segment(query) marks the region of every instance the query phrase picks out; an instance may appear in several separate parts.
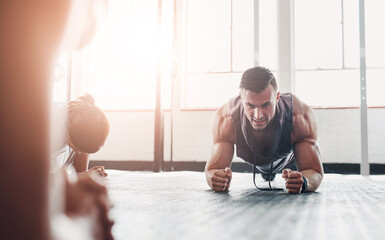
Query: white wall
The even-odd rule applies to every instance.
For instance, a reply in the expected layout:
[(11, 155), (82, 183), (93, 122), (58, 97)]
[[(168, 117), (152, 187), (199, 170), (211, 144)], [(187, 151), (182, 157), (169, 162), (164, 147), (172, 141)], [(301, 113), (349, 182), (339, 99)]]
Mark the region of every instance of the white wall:
[[(110, 134), (104, 147), (100, 152), (91, 156), (91, 160), (129, 160), (152, 161), (153, 157), (154, 133), (154, 113), (150, 111), (148, 112), (107, 112), (111, 127)], [(319, 145), (321, 149), (322, 161), (326, 163), (360, 163), (360, 123), (359, 121), (360, 113), (359, 109), (316, 109), (315, 111), (319, 121)], [(174, 113), (174, 128), (173, 161), (206, 161), (210, 155), (211, 135), (211, 124), (215, 111), (184, 111)], [(372, 163), (385, 163), (384, 155), (385, 151), (385, 109), (376, 108), (378, 109), (369, 109), (368, 113), (369, 121), (369, 161)], [(165, 112), (165, 159), (167, 162), (170, 158), (170, 122), (171, 112)], [(235, 157), (233, 161), (243, 161)]]

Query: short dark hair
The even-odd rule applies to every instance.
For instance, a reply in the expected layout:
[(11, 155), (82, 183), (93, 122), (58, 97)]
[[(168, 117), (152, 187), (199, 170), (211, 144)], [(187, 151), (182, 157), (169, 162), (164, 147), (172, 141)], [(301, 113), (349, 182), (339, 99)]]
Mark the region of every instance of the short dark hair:
[(251, 91), (255, 93), (259, 93), (263, 92), (270, 84), (273, 88), (276, 92), (278, 88), (277, 82), (272, 72), (267, 68), (260, 66), (256, 67), (250, 68), (243, 73), (239, 87), (241, 89), (243, 89)]

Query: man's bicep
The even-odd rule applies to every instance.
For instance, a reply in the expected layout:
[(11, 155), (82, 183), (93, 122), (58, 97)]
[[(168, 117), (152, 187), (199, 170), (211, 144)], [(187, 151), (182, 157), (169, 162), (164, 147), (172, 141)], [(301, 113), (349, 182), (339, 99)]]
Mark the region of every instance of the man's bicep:
[(234, 152), (234, 141), (235, 131), (232, 119), (230, 115), (229, 104), (224, 104), (216, 113), (213, 122), (212, 132), (213, 140), (213, 144), (211, 148), (211, 156), (207, 162), (205, 170), (216, 169), (223, 169), (227, 167), (230, 167), (232, 160)]
[(233, 160), (234, 148), (234, 144), (229, 142), (217, 142), (212, 145), (211, 154), (210, 158), (207, 163), (206, 166), (206, 171), (212, 169), (223, 169), (231, 166), (232, 158)]
[(321, 158), (318, 146), (315, 142), (307, 141), (303, 141), (305, 142), (296, 143), (294, 147), (294, 152), (297, 164), (298, 170), (300, 171), (309, 170), (313, 170), (323, 175), (323, 169), (321, 161)]

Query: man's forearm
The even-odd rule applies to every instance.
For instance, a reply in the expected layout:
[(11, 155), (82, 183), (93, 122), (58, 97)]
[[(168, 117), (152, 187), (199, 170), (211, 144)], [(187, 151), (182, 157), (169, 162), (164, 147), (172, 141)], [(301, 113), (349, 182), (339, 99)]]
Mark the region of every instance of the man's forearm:
[(301, 171), (302, 175), (306, 178), (307, 182), (307, 191), (313, 191), (317, 190), (322, 181), (323, 177), (322, 174), (316, 171), (311, 169), (309, 169)]
[(209, 186), (212, 188), (211, 179), (211, 178), (213, 174), (213, 172), (217, 169), (209, 169), (205, 168), (205, 172), (206, 180)]

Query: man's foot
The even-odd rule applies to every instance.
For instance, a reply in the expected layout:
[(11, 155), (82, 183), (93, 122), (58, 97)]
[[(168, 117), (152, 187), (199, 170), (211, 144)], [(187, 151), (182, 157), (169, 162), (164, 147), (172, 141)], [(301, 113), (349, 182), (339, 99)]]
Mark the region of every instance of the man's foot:
[[(276, 174), (275, 173), (269, 174), (271, 173), (261, 173), (263, 179), (267, 181), (270, 181), (268, 180), (273, 181), (275, 178)], [(270, 178), (271, 175), (271, 180)]]

